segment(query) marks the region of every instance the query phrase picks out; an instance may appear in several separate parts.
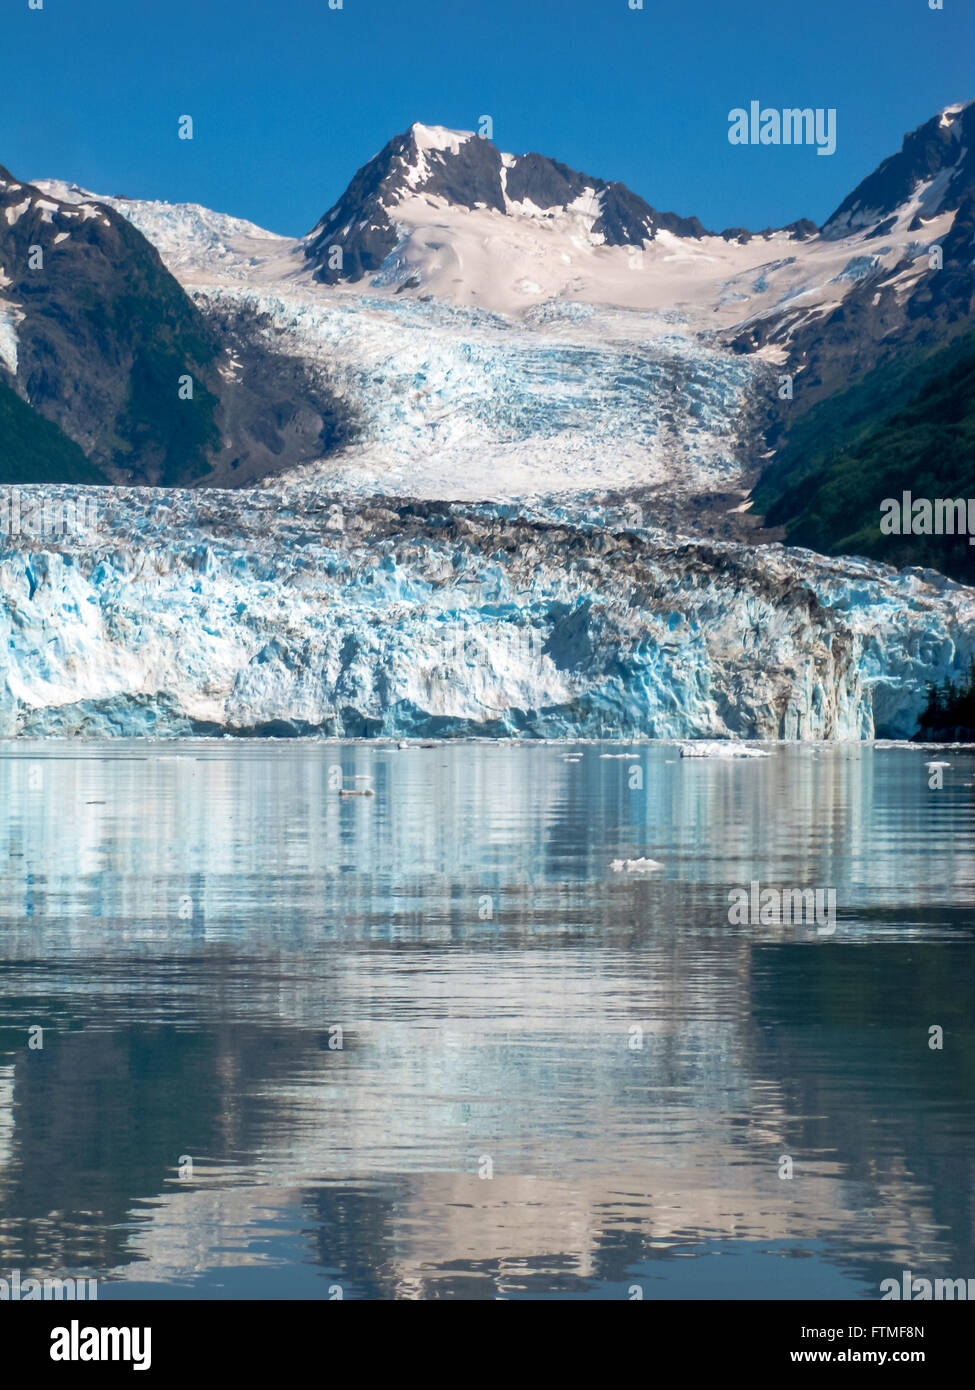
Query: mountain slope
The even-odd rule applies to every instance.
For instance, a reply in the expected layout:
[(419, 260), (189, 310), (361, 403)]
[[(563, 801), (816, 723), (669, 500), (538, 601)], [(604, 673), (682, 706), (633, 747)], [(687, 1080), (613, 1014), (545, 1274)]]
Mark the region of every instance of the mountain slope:
[(869, 230), (882, 236), (891, 229), (890, 219), (922, 189), (914, 219), (908, 230), (921, 231), (925, 223), (944, 210), (956, 210), (975, 185), (975, 101), (946, 107), (904, 138), (900, 151), (886, 159), (852, 191), (823, 225), (822, 235), (835, 238), (856, 230)]
[(857, 249), (848, 266), (846, 293), (815, 304), (784, 302), (741, 326), (734, 343), (739, 350), (775, 352), (783, 370), (795, 379), (794, 400), (777, 408), (771, 442), (777, 447), (808, 409), (887, 363), (893, 367), (903, 354), (942, 347), (975, 323), (975, 263), (972, 248), (975, 231), (975, 103), (948, 107), (905, 138), (900, 152), (886, 160), (843, 201), (823, 226), (819, 241)]
[[(36, 410), (76, 442), (96, 469), (162, 482), (185, 481), (209, 471), (208, 456), (217, 443), (215, 380), (219, 346), (215, 336), (152, 248), (128, 221), (100, 203), (65, 204), (0, 170), (0, 260), (4, 273), (3, 297), (18, 308), (16, 366), (13, 384)], [(193, 400), (179, 398), (180, 377), (193, 378)]]
[[(769, 525), (784, 525), (787, 539), (831, 553), (861, 553), (903, 565), (929, 565), (970, 583), (975, 577), (974, 552), (963, 538), (880, 535), (880, 501), (910, 491), (918, 498), (966, 497), (973, 491), (972, 372), (975, 332), (975, 103), (951, 106), (904, 138), (903, 146), (855, 189), (823, 226), (822, 238), (842, 245), (858, 238), (863, 244), (862, 273), (840, 305), (794, 326), (768, 319), (749, 328), (761, 347), (782, 343), (782, 370), (795, 376), (794, 400), (774, 404), (767, 439), (775, 453), (752, 495)], [(870, 251), (887, 245), (894, 251), (884, 260)]]
[(915, 498), (966, 498), (975, 496), (975, 334), (967, 334), (943, 351), (903, 360), (898, 371), (878, 370), (857, 386), (821, 404), (760, 481), (753, 496), (769, 525), (784, 526), (787, 542), (828, 553), (866, 555), (897, 566), (928, 566), (969, 584), (975, 583), (975, 551), (966, 536), (884, 535), (880, 531), (881, 503), (909, 491)]
[(807, 219), (754, 234), (740, 227), (711, 233), (695, 218), (659, 211), (622, 184), (583, 174), (545, 155), (504, 153), (474, 133), (415, 123), (358, 171), (343, 194), (298, 246), (302, 262), (318, 282), (335, 287), (368, 284), (371, 289), (485, 309), (513, 317), (553, 299), (638, 309), (713, 311), (727, 280), (770, 259), (787, 259), (787, 249), (809, 240), (817, 230)]
[[(122, 483), (241, 485), (330, 451), (351, 429), (351, 414), (329, 389), (322, 372), (263, 348), (255, 353), (253, 324), (247, 314), (208, 318), (201, 312), (135, 225), (108, 204), (79, 195), (64, 199), (49, 190), (19, 182), (0, 168), (0, 378), (34, 410), (80, 447), (94, 474)], [(61, 479), (77, 476), (69, 467)]]
[(76, 483), (89, 484), (107, 483), (105, 475), (87, 459), (79, 446), (71, 440), (54, 424), (28, 406), (13, 389), (0, 380), (0, 484)]

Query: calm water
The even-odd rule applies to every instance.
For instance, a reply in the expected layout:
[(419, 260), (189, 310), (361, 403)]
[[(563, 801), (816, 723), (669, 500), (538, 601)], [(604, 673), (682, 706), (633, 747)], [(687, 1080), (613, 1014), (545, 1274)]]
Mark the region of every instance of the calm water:
[[(427, 748), (227, 742), (1, 745), (0, 756), (0, 1274), (98, 1274), (102, 1296), (399, 1297), (624, 1297), (637, 1284), (647, 1298), (876, 1297), (885, 1276), (975, 1277), (975, 756), (951, 750), (942, 790), (930, 790), (923, 751), (841, 746), (781, 749), (761, 761), (682, 760), (670, 745), (645, 746), (619, 759), (620, 745), (452, 745)], [(750, 884), (836, 888), (837, 926), (830, 936), (811, 926), (728, 924), (728, 889)], [(371, 777), (375, 797), (340, 797), (329, 779), (338, 764), (345, 779)], [(611, 860), (647, 855), (664, 865), (650, 876), (612, 871)], [(931, 1026), (944, 1028), (943, 1049), (928, 1047)]]

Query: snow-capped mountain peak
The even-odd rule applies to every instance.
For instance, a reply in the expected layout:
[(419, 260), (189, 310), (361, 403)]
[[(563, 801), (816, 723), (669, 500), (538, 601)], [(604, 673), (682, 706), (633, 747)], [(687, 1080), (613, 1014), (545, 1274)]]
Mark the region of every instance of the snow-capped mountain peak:
[[(954, 103), (943, 108), (939, 113), (939, 126), (944, 127), (956, 127), (957, 118), (961, 115), (972, 102), (966, 103)], [(960, 125), (952, 131), (960, 139)]]
[[(415, 123), (391, 141), (357, 173), (338, 202), (328, 210), (303, 243), (317, 279), (332, 284), (363, 279), (380, 271), (391, 254), (403, 246), (414, 228), (431, 223), (430, 210), (439, 215), (439, 226), (449, 231), (458, 221), (457, 213), (487, 214), (520, 222), (543, 220), (595, 246), (641, 247), (664, 231), (681, 238), (700, 238), (708, 234), (698, 220), (656, 210), (622, 184), (583, 174), (544, 155), (502, 153), (491, 141), (475, 133)], [(481, 239), (508, 234), (488, 216)]]
[(457, 154), (461, 145), (476, 137), (475, 132), (454, 130), (438, 125), (427, 125), (417, 121), (409, 127), (408, 133), (412, 138), (418, 150), (447, 151), (453, 154)]
[(823, 226), (823, 235), (830, 238), (845, 236), (855, 231), (876, 228), (878, 236), (886, 234), (902, 210), (914, 201), (917, 220), (910, 230), (920, 230), (923, 221), (943, 212), (954, 212), (975, 189), (975, 101), (949, 105), (904, 137), (901, 150), (884, 161), (848, 195)]
[[(356, 415), (356, 448), (335, 464), (346, 483), (429, 495), (470, 496), (485, 484), (470, 468), (471, 451), (492, 459), (495, 490), (509, 496), (576, 485), (668, 487), (676, 494), (744, 491), (737, 431), (756, 392), (770, 393), (775, 371), (797, 378), (807, 404), (871, 367), (896, 326), (908, 341), (935, 322), (965, 324), (971, 313), (971, 217), (958, 209), (973, 105), (945, 107), (860, 186), (859, 197), (877, 208), (885, 180), (907, 190), (883, 225), (856, 217), (840, 232), (823, 237), (810, 222), (762, 232), (709, 233), (694, 220), (659, 213), (623, 185), (580, 173), (546, 155), (505, 153), (474, 132), (415, 122), (366, 163), (310, 234), (297, 241), (199, 206), (98, 198), (75, 186), (44, 183), (37, 190), (76, 214), (79, 200), (122, 214), (142, 232), (219, 333), (236, 335), (214, 381), (268, 377), (265, 363), (300, 364)], [(0, 278), (0, 357), (19, 371), (22, 307)], [(317, 475), (334, 466), (323, 456), (293, 464), (296, 448), (273, 453), (272, 471), (306, 466)], [(318, 446), (301, 407), (281, 417), (312, 453)]]

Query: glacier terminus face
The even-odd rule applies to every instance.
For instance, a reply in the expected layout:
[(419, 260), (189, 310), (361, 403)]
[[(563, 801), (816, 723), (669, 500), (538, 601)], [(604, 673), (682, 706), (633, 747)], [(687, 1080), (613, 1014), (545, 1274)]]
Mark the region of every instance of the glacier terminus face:
[[(840, 739), (909, 736), (915, 728), (926, 682), (968, 669), (974, 605), (971, 591), (929, 572), (897, 572), (856, 560), (823, 558), (808, 552), (687, 538), (636, 523), (633, 506), (561, 498), (503, 505), (350, 497), (304, 484), (246, 493), (99, 489), (97, 523), (83, 535), (5, 538), (0, 557), (0, 638), (5, 656), (0, 694), (0, 735), (250, 735)], [(78, 490), (50, 489), (56, 500), (72, 502)]]

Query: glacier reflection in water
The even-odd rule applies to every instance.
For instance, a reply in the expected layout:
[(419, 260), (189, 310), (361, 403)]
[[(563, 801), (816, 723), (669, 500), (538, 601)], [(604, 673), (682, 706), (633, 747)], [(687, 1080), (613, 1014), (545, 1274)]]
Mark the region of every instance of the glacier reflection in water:
[[(681, 759), (675, 746), (487, 744), (420, 746), (222, 741), (4, 744), (1, 749), (0, 1246), (6, 1266), (37, 1274), (87, 1271), (103, 1277), (101, 1296), (500, 1297), (693, 1297), (875, 1297), (888, 1274), (975, 1276), (974, 753), (951, 750), (942, 790), (931, 790), (922, 750), (845, 745), (776, 746), (767, 759)], [(837, 889), (838, 928), (728, 925), (728, 889), (752, 883)], [(648, 856), (664, 866), (650, 875), (613, 871), (610, 861)], [(373, 785), (375, 797), (340, 797), (334, 768), (348, 789)], [(932, 1024), (944, 1028), (943, 1050), (927, 1046)]]

